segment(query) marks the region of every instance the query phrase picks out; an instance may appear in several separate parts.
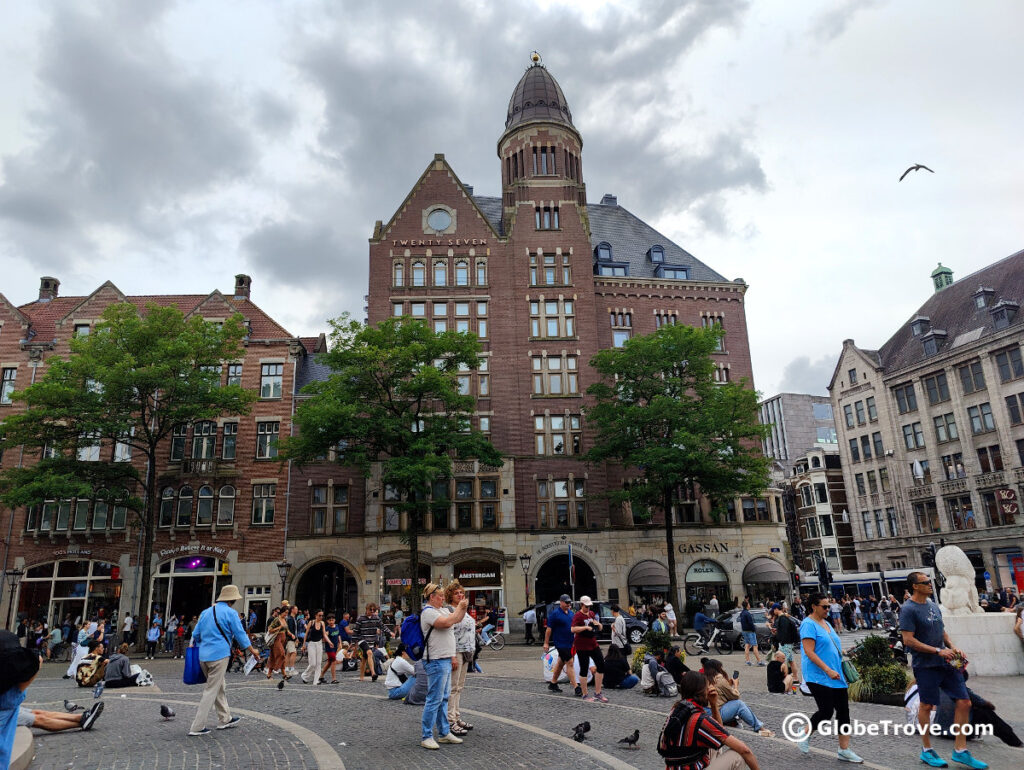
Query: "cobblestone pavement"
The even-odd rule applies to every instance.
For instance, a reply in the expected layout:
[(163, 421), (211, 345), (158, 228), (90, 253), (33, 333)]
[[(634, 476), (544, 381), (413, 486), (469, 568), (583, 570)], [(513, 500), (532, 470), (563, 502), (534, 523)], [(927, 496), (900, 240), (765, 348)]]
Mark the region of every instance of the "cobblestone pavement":
[[(537, 768), (664, 768), (653, 746), (672, 702), (644, 696), (639, 689), (609, 692), (610, 704), (584, 703), (568, 694), (549, 694), (540, 678), (539, 648), (509, 646), (499, 653), (485, 651), (481, 657), (482, 675), (471, 674), (463, 701), (464, 718), (476, 726), (464, 744), (429, 752), (419, 747), (419, 708), (385, 700), (382, 683), (360, 682), (355, 674), (345, 674), (339, 685), (312, 686), (289, 683), (282, 692), (264, 680), (229, 674), (228, 701), (243, 719), (237, 728), (192, 739), (186, 733), (202, 689), (181, 684), (181, 661), (147, 661), (158, 687), (105, 692), (106, 710), (91, 732), (37, 733), (35, 768), (306, 768)], [(731, 731), (753, 748), (762, 768), (796, 770), (837, 766), (834, 741), (816, 738), (807, 757), (783, 737), (763, 738), (743, 729)], [(764, 668), (743, 666), (742, 653), (724, 657), (726, 668), (740, 668), (742, 695), (760, 718), (778, 733), (783, 717), (792, 711), (813, 712), (812, 698), (766, 694)], [(872, 768), (918, 768), (919, 745), (914, 738), (890, 736), (854, 738), (853, 747)], [(1019, 678), (971, 678), (976, 690), (992, 699), (1020, 734), (1024, 734), (1024, 697)], [(28, 705), (59, 710), (64, 697), (85, 705), (91, 702), (91, 693), (59, 678), (62, 669), (50, 665), (28, 692)], [(993, 768), (1024, 768), (1024, 750), (1011, 749), (991, 737), (972, 751)], [(905, 722), (903, 709), (851, 703), (856, 720)], [(574, 724), (588, 719), (593, 727), (582, 746), (569, 739)], [(616, 741), (639, 728), (641, 746), (636, 750), (622, 749)], [(158, 714), (160, 703), (169, 703), (179, 716), (167, 723)], [(952, 742), (938, 740), (935, 747), (948, 759)]]

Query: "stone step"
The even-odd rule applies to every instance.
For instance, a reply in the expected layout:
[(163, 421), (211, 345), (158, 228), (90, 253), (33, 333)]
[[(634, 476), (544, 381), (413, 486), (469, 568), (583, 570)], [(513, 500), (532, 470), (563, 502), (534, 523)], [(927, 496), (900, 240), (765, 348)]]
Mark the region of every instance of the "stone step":
[(11, 761), (9, 766), (10, 770), (23, 770), (29, 767), (34, 757), (35, 750), (34, 741), (34, 737), (30, 729), (26, 727), (17, 727), (16, 730)]

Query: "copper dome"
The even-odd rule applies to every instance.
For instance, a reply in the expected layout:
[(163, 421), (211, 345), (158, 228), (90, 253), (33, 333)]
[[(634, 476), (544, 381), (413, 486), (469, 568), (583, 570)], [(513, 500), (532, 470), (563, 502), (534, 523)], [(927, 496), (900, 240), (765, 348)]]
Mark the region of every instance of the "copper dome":
[(542, 64), (536, 62), (526, 70), (517, 85), (509, 102), (506, 123), (506, 130), (518, 125), (536, 120), (561, 123), (573, 126), (571, 114), (561, 89), (553, 77)]

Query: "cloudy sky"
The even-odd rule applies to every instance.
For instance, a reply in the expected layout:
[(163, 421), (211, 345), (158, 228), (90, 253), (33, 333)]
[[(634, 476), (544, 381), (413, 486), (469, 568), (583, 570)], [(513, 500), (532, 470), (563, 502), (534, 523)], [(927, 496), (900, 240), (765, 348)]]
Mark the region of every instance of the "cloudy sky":
[[(0, 292), (18, 305), (36, 298), (39, 275), (56, 275), (63, 294), (86, 294), (109, 278), (129, 294), (191, 293), (231, 289), (235, 272), (253, 274), (253, 299), (297, 335), (316, 334), (344, 310), (361, 317), (372, 223), (389, 218), (436, 151), (445, 153), (461, 178), (482, 194), (499, 195), (499, 166), (495, 153), (511, 92), (536, 48), (562, 87), (584, 139), (584, 172), (591, 201), (607, 192), (725, 276), (745, 278), (756, 385), (766, 396), (782, 390), (823, 393), (844, 338), (875, 348), (928, 297), (930, 273), (940, 259), (961, 277), (1024, 247), (1024, 154), (1019, 35), (1024, 26), (1024, 4), (1011, 0), (963, 3), (928, 0), (561, 2), (262, 0), (48, 2), (10, 0), (0, 12)], [(935, 169), (897, 181), (904, 169), (917, 161)]]

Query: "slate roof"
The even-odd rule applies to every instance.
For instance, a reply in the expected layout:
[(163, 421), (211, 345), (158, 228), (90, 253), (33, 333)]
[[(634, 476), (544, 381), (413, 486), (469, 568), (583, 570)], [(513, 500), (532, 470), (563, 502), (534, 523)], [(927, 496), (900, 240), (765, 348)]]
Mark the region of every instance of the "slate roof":
[[(991, 308), (1002, 300), (1009, 300), (1024, 305), (1024, 249), (959, 280), (932, 296), (908, 318), (878, 352), (885, 372), (890, 373), (919, 364), (927, 358), (942, 356), (956, 350), (958, 337), (961, 345), (984, 338), (998, 332), (994, 329)], [(925, 356), (921, 338), (912, 336), (910, 321), (917, 316), (928, 317), (931, 330), (942, 330), (946, 332), (946, 338), (937, 338), (940, 343), (937, 355)], [(991, 287), (995, 292), (987, 308), (977, 309), (973, 297), (980, 287)], [(1020, 328), (1024, 321), (1024, 313), (1019, 312), (1011, 326)]]
[(319, 381), (326, 381), (332, 373), (331, 368), (324, 364), (320, 363), (317, 355), (307, 355), (302, 357), (298, 364), (296, 374), (295, 387), (297, 391), (301, 391), (305, 386), (312, 382)]
[[(49, 340), (56, 337), (56, 323), (64, 318), (89, 297), (85, 296), (61, 296), (48, 301), (36, 301), (20, 306), (19, 310), (32, 321), (31, 329), (35, 332), (36, 340)], [(247, 299), (238, 299), (226, 294), (223, 300), (250, 321), (251, 337), (258, 339), (293, 338), (293, 336), (256, 305)], [(125, 299), (142, 309), (148, 304), (167, 306), (176, 305), (186, 316), (209, 298), (209, 294), (196, 295), (141, 295), (129, 296)]]
[(510, 99), (507, 112), (506, 130), (518, 125), (535, 120), (560, 123), (573, 126), (571, 114), (560, 87), (553, 77), (543, 65), (536, 63), (528, 68), (516, 86)]
[[(728, 283), (728, 280), (617, 203), (587, 203), (591, 229), (591, 247), (594, 251), (599, 243), (606, 242), (612, 247), (612, 261), (629, 263), (629, 277), (655, 278), (655, 264), (648, 259), (647, 252), (653, 245), (660, 245), (665, 250), (665, 266), (684, 266), (689, 268), (690, 280)], [(502, 198), (474, 195), (473, 199), (502, 237)]]

